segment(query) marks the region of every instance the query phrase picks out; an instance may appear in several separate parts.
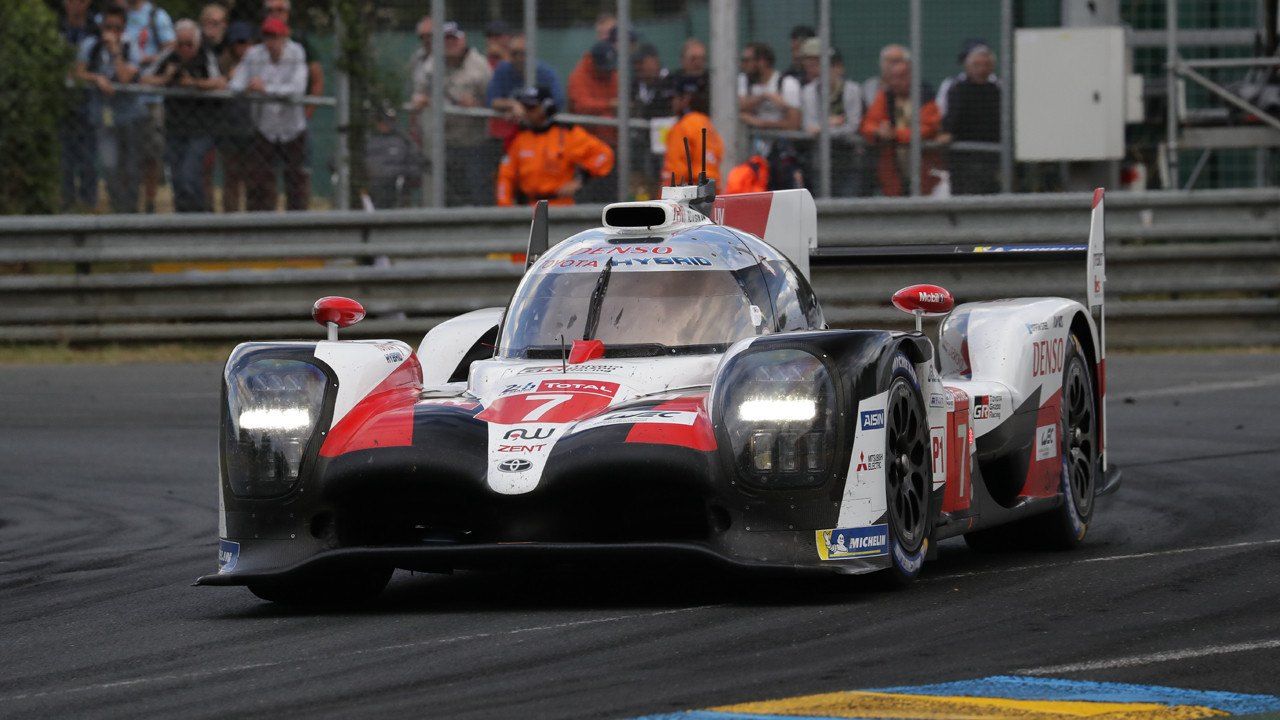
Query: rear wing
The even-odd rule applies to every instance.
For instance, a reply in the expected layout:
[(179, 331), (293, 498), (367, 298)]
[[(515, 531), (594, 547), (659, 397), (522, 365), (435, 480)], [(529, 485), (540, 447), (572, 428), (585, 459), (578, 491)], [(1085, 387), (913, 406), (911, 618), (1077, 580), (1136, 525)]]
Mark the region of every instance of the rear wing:
[(1096, 339), (1098, 359), (1096, 384), (1098, 388), (1103, 453), (1102, 457), (1103, 469), (1107, 469), (1106, 446), (1106, 373), (1105, 287), (1106, 283), (1104, 188), (1096, 188), (1093, 194), (1087, 243), (1004, 245), (951, 244), (859, 246), (851, 247), (816, 248), (810, 252), (810, 263), (814, 265), (901, 265), (951, 263), (1036, 262), (1079, 262), (1085, 265), (1084, 302), (1094, 320), (1099, 335)]

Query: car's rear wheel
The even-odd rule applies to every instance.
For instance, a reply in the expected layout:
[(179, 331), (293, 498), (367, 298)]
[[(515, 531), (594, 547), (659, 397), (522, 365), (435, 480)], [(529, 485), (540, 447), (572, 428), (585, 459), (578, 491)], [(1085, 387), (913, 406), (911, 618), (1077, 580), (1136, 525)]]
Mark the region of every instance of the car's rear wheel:
[(1100, 469), (1097, 404), (1092, 385), (1092, 373), (1078, 338), (1073, 335), (1068, 338), (1067, 353), (1064, 366), (1058, 441), (1062, 465), (1061, 477), (1062, 505), (1051, 514), (1031, 519), (1039, 531), (1037, 535), (1053, 548), (1070, 549), (1080, 544), (1084, 539), (1091, 521)]
[(929, 446), (929, 429), (919, 384), (908, 362), (898, 362), (889, 389), (886, 402), (886, 436), (885, 469), (890, 568), (881, 574), (890, 586), (907, 585), (918, 575), (927, 552), (931, 527), (932, 458)]
[(384, 590), (392, 575), (394, 569), (381, 567), (325, 571), (294, 578), (266, 580), (248, 584), (248, 589), (259, 598), (276, 603), (290, 605), (345, 605), (363, 603), (373, 600)]

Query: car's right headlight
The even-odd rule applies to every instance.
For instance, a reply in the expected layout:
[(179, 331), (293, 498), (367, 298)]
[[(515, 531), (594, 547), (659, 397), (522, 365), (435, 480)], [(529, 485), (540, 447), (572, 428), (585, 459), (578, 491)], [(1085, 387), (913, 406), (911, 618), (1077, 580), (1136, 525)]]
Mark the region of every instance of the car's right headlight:
[(835, 419), (837, 413), (835, 384), (825, 364), (812, 353), (795, 347), (743, 353), (732, 359), (716, 382), (718, 396), (714, 401), (726, 430), (737, 471), (749, 484), (763, 489), (821, 486), (832, 466), (837, 438)]
[(233, 358), (228, 367), (225, 378), (227, 413), (222, 447), (226, 474), (232, 491), (236, 496), (253, 498), (274, 497), (288, 493), (298, 484), (304, 461), (314, 456), (311, 444), (320, 440), (314, 436), (323, 411), (327, 376), (319, 367), (306, 361), (274, 357), (261, 357), (241, 362)]

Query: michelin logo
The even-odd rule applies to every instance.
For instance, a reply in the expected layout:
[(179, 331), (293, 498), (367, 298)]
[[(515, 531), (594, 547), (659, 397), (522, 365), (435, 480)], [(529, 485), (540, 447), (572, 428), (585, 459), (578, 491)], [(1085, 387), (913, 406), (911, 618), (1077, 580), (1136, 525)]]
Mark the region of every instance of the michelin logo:
[(239, 543), (223, 539), (219, 541), (218, 559), (219, 573), (226, 573), (233, 572), (237, 567), (240, 547)]
[(855, 528), (840, 528), (817, 531), (816, 536), (819, 557), (823, 560), (834, 560), (850, 558), (861, 558), (887, 555), (888, 537), (887, 525), (882, 524), (867, 527)]
[(861, 430), (878, 430), (885, 428), (885, 421), (884, 410), (870, 410), (861, 412), (859, 425)]

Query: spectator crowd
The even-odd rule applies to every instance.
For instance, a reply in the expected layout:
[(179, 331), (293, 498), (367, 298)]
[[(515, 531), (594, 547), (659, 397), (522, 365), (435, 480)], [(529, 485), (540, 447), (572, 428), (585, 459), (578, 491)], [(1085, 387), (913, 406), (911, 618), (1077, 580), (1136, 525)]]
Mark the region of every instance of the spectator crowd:
[[(829, 126), (831, 195), (838, 197), (906, 194), (911, 126), (917, 117), (923, 142), (921, 185), (924, 194), (970, 194), (998, 192), (998, 154), (978, 144), (1000, 142), (1000, 85), (991, 48), (981, 39), (966, 40), (957, 58), (958, 72), (942, 80), (936, 93), (925, 83), (916, 108), (911, 97), (912, 58), (907, 47), (891, 43), (880, 50), (878, 73), (861, 81), (850, 76), (839, 49), (829, 48), (829, 92), (820, 93), (821, 44), (812, 28), (797, 25), (790, 33), (789, 64), (783, 66), (772, 46), (754, 41), (741, 50), (737, 83), (738, 116), (749, 151), (737, 167), (724, 167), (724, 142), (710, 119), (708, 47), (696, 37), (682, 43), (677, 67), (665, 67), (656, 46), (634, 31), (625, 40), (626, 58), (620, 58), (616, 18), (605, 13), (595, 21), (595, 38), (565, 79), (545, 61), (535, 63), (533, 86), (526, 85), (526, 38), (498, 20), (483, 27), (483, 41), (473, 43), (459, 22), (443, 23), (443, 46), (437, 59), (432, 20), (426, 16), (415, 26), (420, 43), (407, 61), (408, 101), (401, 109), (384, 102), (371, 109), (366, 149), (366, 208), (405, 207), (434, 196), (430, 165), (443, 161), (447, 206), (524, 204), (544, 198), (556, 204), (612, 200), (621, 181), (635, 198), (652, 197), (662, 184), (687, 181), (686, 144), (693, 149), (696, 169), (706, 141), (707, 173), (725, 193), (818, 186), (817, 137), (824, 122)], [(60, 131), (63, 163), (62, 196), (65, 209), (96, 209), (101, 180), (112, 212), (155, 212), (157, 191), (166, 177), (177, 212), (303, 210), (310, 206), (309, 123), (315, 107), (297, 102), (302, 95), (323, 95), (326, 81), (313, 46), (290, 22), (290, 0), (264, 0), (258, 18), (211, 1), (195, 19), (175, 19), (150, 0), (110, 0), (96, 12), (87, 0), (63, 0), (62, 33), (77, 58), (70, 74), (79, 88)], [(560, 122), (558, 113), (616, 119), (620, 62), (631, 63), (630, 116), (650, 121), (651, 130), (622, 132), (608, 124)], [(443, 61), (445, 157), (433, 158), (432, 85)], [(633, 160), (630, 177), (618, 178), (614, 157), (620, 141), (628, 142)]]

